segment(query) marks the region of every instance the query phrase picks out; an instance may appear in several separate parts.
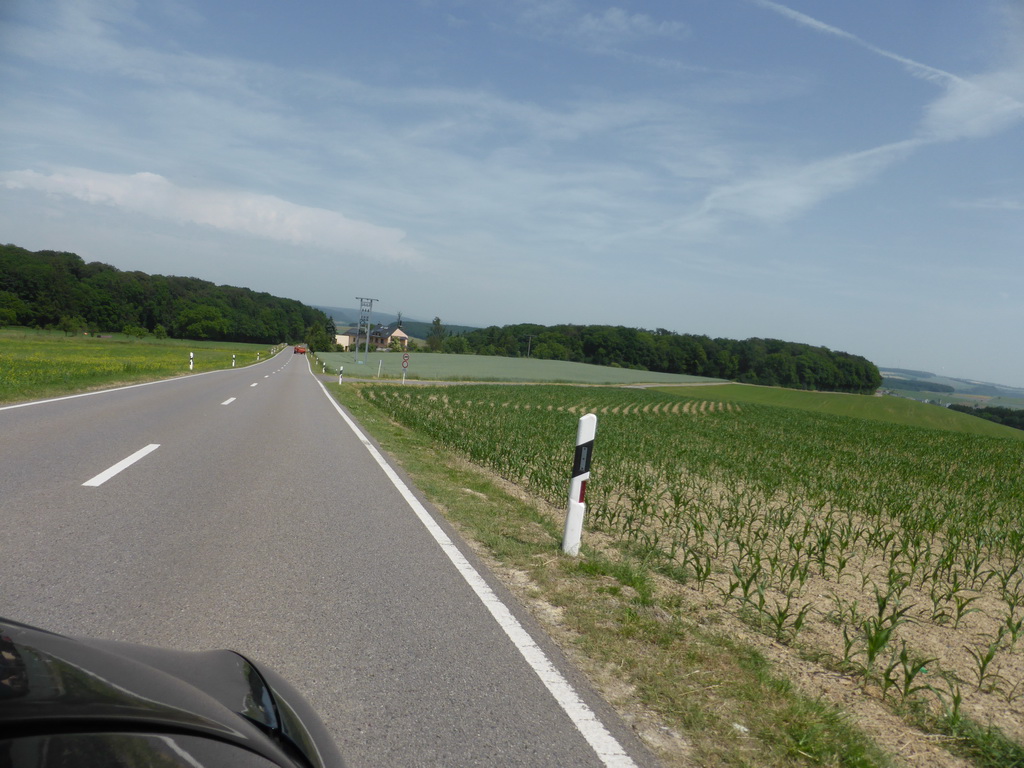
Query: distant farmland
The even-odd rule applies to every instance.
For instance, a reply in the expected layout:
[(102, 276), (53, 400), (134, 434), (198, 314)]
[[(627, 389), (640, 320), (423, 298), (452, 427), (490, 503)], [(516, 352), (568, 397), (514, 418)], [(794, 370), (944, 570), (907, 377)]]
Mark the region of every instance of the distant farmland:
[[(473, 355), (438, 354), (411, 352), (407, 374), (409, 379), (458, 381), (573, 383), (590, 384), (680, 384), (699, 383), (710, 384), (721, 380), (702, 377), (652, 372), (560, 361)], [(370, 353), (366, 364), (359, 364), (364, 356), (353, 353), (318, 353), (318, 357), (327, 364), (330, 372), (336, 372), (339, 366), (344, 366), (344, 375), (359, 378), (375, 378), (380, 367), (382, 379), (402, 379), (402, 353)]]

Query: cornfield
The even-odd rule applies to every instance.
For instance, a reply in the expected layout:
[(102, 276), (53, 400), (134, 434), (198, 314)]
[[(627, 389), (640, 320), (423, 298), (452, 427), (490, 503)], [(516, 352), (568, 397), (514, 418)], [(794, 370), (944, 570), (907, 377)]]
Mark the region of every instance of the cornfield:
[(587, 526), (611, 536), (618, 545), (780, 643), (810, 650), (832, 669), (859, 681), (866, 692), (901, 707), (922, 706), (942, 713), (949, 721), (967, 715), (996, 726), (1020, 745), (1024, 735), (1024, 443), (764, 406), (693, 400), (642, 390), (548, 386), (403, 387), (380, 385), (362, 388), (364, 398), (397, 420), (558, 507), (565, 504), (576, 422), (586, 412), (598, 414), (597, 438), (587, 497)]

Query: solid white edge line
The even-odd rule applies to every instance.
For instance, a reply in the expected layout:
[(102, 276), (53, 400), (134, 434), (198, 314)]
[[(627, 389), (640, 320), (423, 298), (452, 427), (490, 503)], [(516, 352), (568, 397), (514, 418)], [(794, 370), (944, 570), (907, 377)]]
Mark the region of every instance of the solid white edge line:
[(334, 399), (320, 380), (316, 379), (323, 392), (338, 413), (375, 460), (459, 572), (546, 687), (602, 762), (608, 768), (637, 768), (636, 764), (554, 665), (539, 646), (458, 549), (443, 530), (408, 488), (387, 461)]
[(124, 459), (103, 472), (82, 484), (84, 486), (96, 487), (102, 484), (111, 478), (158, 448), (160, 444), (150, 444)]

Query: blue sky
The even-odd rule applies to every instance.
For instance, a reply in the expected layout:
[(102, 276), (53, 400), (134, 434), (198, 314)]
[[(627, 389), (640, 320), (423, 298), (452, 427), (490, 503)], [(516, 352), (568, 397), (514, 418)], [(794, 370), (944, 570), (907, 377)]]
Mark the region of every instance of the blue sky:
[(380, 310), (457, 324), (607, 323), (733, 338), (774, 337), (849, 351), (881, 364), (1024, 386), (1020, 336), (1024, 323), (1024, 8), (1020, 0), (861, 0), (847, 3), (693, 0), (600, 3), (571, 0), (448, 0), (284, 2), (280, 0), (5, 0), (0, 6), (0, 240), (28, 248), (66, 250), (125, 269), (194, 276), (325, 305), (354, 306), (356, 296), (375, 296)]

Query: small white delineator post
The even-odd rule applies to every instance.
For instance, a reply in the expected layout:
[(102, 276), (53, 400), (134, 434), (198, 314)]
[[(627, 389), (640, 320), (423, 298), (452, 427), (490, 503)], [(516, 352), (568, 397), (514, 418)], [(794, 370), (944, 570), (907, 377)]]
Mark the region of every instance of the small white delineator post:
[(189, 366), (190, 371), (192, 371), (194, 367), (194, 353), (190, 351)]
[(338, 384), (342, 384), (343, 378), (343, 366), (339, 366), (338, 377)]
[(235, 365), (236, 356), (234, 353), (232, 356), (232, 366), (234, 369)]
[(583, 521), (586, 508), (584, 501), (587, 482), (590, 476), (590, 469), (596, 430), (597, 418), (595, 414), (586, 414), (579, 419), (576, 438), (576, 444), (569, 490), (568, 509), (562, 544), (562, 551), (571, 556), (578, 556), (581, 540)]

